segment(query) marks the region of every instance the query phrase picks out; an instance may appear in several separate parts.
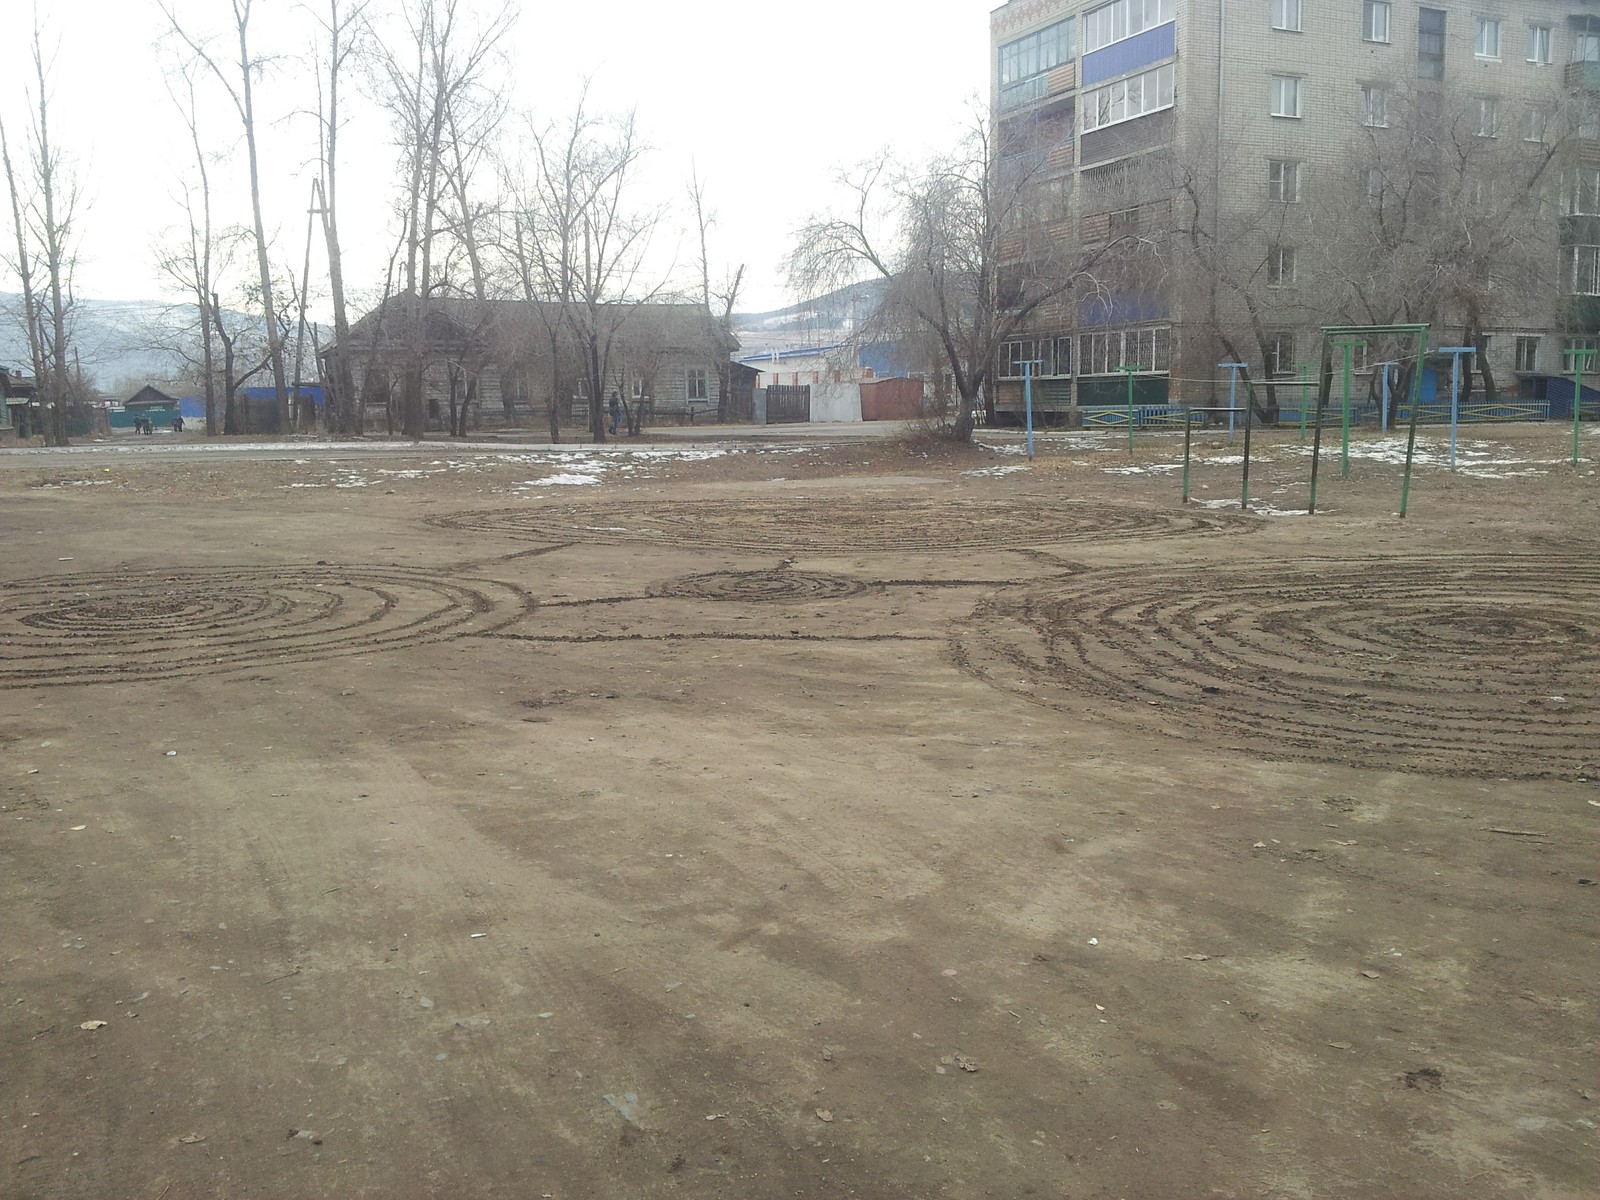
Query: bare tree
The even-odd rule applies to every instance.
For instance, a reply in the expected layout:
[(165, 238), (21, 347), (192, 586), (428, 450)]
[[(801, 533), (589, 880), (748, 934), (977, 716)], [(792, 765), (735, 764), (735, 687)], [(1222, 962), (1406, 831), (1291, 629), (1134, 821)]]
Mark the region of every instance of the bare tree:
[(206, 436), (215, 437), (219, 432), (211, 300), (215, 285), (213, 270), (214, 246), (209, 161), (201, 143), (193, 64), (179, 65), (179, 74), (184, 86), (181, 92), (168, 80), (168, 91), (188, 131), (198, 178), (198, 194), (186, 183), (182, 190), (182, 203), (186, 219), (186, 234), (181, 251), (162, 254), (157, 265), (194, 298), (200, 350), (200, 365), (204, 391)]
[[(714, 291), (711, 279), (711, 268), (708, 245), (709, 230), (716, 222), (716, 213), (707, 208), (704, 181), (700, 179), (697, 169), (692, 168), (689, 195), (695, 219), (698, 238), (701, 301), (727, 336), (732, 338), (732, 316), (741, 289), (745, 268), (743, 263), (733, 270)], [(730, 419), (731, 377), (731, 362), (724, 356), (718, 360), (718, 421), (724, 423)]]
[[(1520, 113), (1503, 112), (1500, 102), (1447, 89), (1395, 88), (1386, 93), (1381, 111), (1372, 112), (1348, 156), (1354, 167), (1345, 177), (1323, 181), (1317, 209), (1324, 255), (1317, 265), (1341, 321), (1361, 324), (1426, 323), (1449, 328), (1462, 345), (1477, 346), (1476, 362), (1491, 400), (1498, 387), (1484, 350), (1489, 329), (1537, 314), (1553, 296), (1551, 264), (1557, 259), (1556, 222), (1550, 219), (1551, 193), (1559, 186), (1562, 164), (1574, 145), (1577, 114), (1571, 102), (1552, 89), (1544, 101)], [(1518, 115), (1526, 123), (1522, 129), (1505, 128)]]
[(249, 33), (253, 0), (230, 0), (238, 49), (237, 76), (232, 65), (225, 69), (206, 43), (184, 29), (170, 0), (162, 0), (161, 9), (172, 31), (225, 90), (240, 122), (247, 151), (260, 300), (268, 340), (268, 353), (276, 392), (280, 430), (287, 427), (289, 417), (281, 331), (277, 316), (269, 258), (269, 246), (263, 218), (253, 81), (263, 68), (263, 61), (251, 55)]
[[(368, 5), (365, 0), (346, 6), (339, 0), (328, 0), (328, 17), (320, 23), (325, 45), (316, 51), (319, 100), (318, 118), (321, 173), (315, 183), (316, 199), (313, 208), (320, 216), (326, 246), (336, 345), (345, 346), (350, 334), (338, 221), (338, 149), (341, 130), (340, 87), (346, 69), (360, 49)], [(365, 426), (347, 354), (333, 355), (330, 385), (330, 419), (335, 432), (346, 435), (360, 434)]]
[(44, 378), (45, 364), (39, 319), (38, 299), (35, 290), (33, 257), (29, 247), (28, 229), (23, 214), (25, 202), (14, 171), (3, 121), (0, 121), (0, 157), (5, 173), (15, 238), (16, 256), (12, 265), (21, 281), (23, 305), (21, 320), (25, 328), (30, 352), (30, 366), (36, 382)]
[(437, 275), (441, 208), (447, 200), (451, 130), (467, 123), (468, 114), (484, 106), (484, 97), (493, 93), (489, 75), (502, 40), (516, 22), (516, 8), (505, 2), (485, 20), (471, 21), (470, 6), (459, 0), (409, 0), (403, 10), (408, 37), (403, 47), (380, 47), (377, 56), (381, 88), (399, 142), (406, 179), (399, 207), (407, 238), (403, 282), (410, 299), (411, 340), (402, 380), (402, 433), (420, 438), (425, 426), (424, 391), (429, 352), (431, 300), (447, 281)]
[(67, 445), (67, 413), (82, 377), (73, 367), (73, 274), (76, 263), (78, 193), (76, 180), (59, 145), (51, 139), (49, 73), (37, 24), (31, 41), (34, 76), (33, 115), (27, 132), (28, 170), (25, 184), (19, 184), (2, 129), (0, 139), (16, 237), (17, 269), (24, 287), (24, 315), (36, 378), (44, 404), (43, 431), (47, 445)]
[(1033, 130), (1025, 137), (995, 135), (981, 117), (974, 120), (957, 151), (918, 171), (898, 171), (887, 153), (840, 179), (851, 199), (846, 214), (813, 219), (802, 228), (786, 264), (791, 285), (800, 295), (815, 296), (874, 274), (885, 282), (887, 297), (878, 328), (883, 332), (923, 330), (934, 339), (957, 391), (956, 411), (948, 433), (957, 440), (970, 441), (979, 406), (988, 391), (1001, 345), (1036, 318), (1066, 309), (1082, 291), (1099, 287), (1095, 271), (1127, 241), (1120, 235), (1093, 246), (1078, 243), (1060, 222), (1037, 218), (1045, 161)]

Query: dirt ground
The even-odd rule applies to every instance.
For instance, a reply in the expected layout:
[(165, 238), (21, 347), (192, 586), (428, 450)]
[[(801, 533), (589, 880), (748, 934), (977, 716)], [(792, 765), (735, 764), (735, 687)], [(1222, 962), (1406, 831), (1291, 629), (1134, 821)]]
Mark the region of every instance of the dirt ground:
[(1600, 574), (1595, 434), (1576, 469), (1555, 426), (1473, 430), (1454, 475), (1432, 430), (1403, 522), (1393, 439), (1358, 436), (1348, 478), (1325, 456), (1316, 517), (1305, 516), (1308, 461), (1292, 430), (1256, 439), (1252, 515), (1238, 512), (1238, 447), (1202, 438), (1193, 505), (1181, 506), (1181, 439), (1051, 436), (1030, 466), (1014, 437), (960, 453), (920, 442), (499, 452), (447, 447), (234, 459), (127, 448), (0, 460), (0, 1196), (185, 1197), (1591, 1197), (1597, 1194), (1597, 829), (1600, 813)]

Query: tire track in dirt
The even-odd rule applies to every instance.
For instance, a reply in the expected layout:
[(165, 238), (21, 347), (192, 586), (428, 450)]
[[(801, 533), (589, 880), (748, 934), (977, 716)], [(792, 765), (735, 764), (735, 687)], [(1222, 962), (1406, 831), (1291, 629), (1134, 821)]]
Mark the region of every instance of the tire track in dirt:
[(498, 629), (533, 610), (534, 601), (517, 587), (487, 580), (447, 578), (407, 567), (318, 564), (314, 566), (261, 566), (74, 574), (0, 585), (0, 688), (51, 686), (217, 674), (238, 668), (311, 660), (438, 641)]
[(695, 500), (607, 505), (554, 502), (431, 517), (430, 523), (449, 530), (552, 541), (629, 542), (680, 547), (829, 554), (863, 552), (917, 552), (972, 548), (1004, 548), (1068, 542), (1097, 542), (1248, 531), (1257, 527), (1255, 520), (1227, 514), (1206, 514), (1100, 503), (1008, 500), (819, 497), (776, 500)]
[(987, 682), (1069, 711), (1096, 700), (1123, 704), (1138, 723), (1182, 721), (1242, 740), (1253, 754), (1437, 773), (1535, 777), (1577, 772), (1600, 735), (1600, 566), (1592, 558), (1557, 555), (1471, 555), (1249, 563), (1187, 573), (1150, 569), (1113, 570), (1021, 587), (983, 602), (950, 639), (956, 664)]

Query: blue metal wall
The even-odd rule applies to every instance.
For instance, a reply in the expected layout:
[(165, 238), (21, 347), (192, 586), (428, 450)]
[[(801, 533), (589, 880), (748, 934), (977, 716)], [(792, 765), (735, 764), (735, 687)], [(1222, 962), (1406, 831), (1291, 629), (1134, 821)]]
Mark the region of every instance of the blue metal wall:
[(1081, 86), (1086, 87), (1151, 65), (1176, 55), (1175, 22), (1168, 22), (1083, 56), (1080, 67)]

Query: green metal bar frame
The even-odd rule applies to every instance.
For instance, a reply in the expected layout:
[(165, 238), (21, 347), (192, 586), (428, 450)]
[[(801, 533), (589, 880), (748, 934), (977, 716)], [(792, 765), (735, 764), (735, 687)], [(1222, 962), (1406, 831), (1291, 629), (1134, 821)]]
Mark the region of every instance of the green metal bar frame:
[[(1412, 410), (1399, 516), (1403, 519), (1407, 513), (1414, 455), (1415, 436), (1420, 404), (1421, 379), (1430, 324), (1405, 324), (1381, 326), (1342, 326), (1322, 327), (1324, 344), (1341, 337), (1359, 337), (1363, 339), (1371, 335), (1399, 334), (1417, 337), (1416, 367), (1413, 372), (1412, 389)], [(1317, 470), (1317, 452), (1314, 447), (1313, 458), (1310, 511), (1314, 514)], [(1320, 434), (1322, 403), (1319, 395), (1317, 444), (1320, 444)]]
[(1128, 450), (1131, 456), (1135, 451), (1134, 442), (1134, 378), (1136, 373), (1144, 370), (1143, 365), (1120, 365), (1117, 369), (1127, 375), (1127, 414), (1128, 436)]

